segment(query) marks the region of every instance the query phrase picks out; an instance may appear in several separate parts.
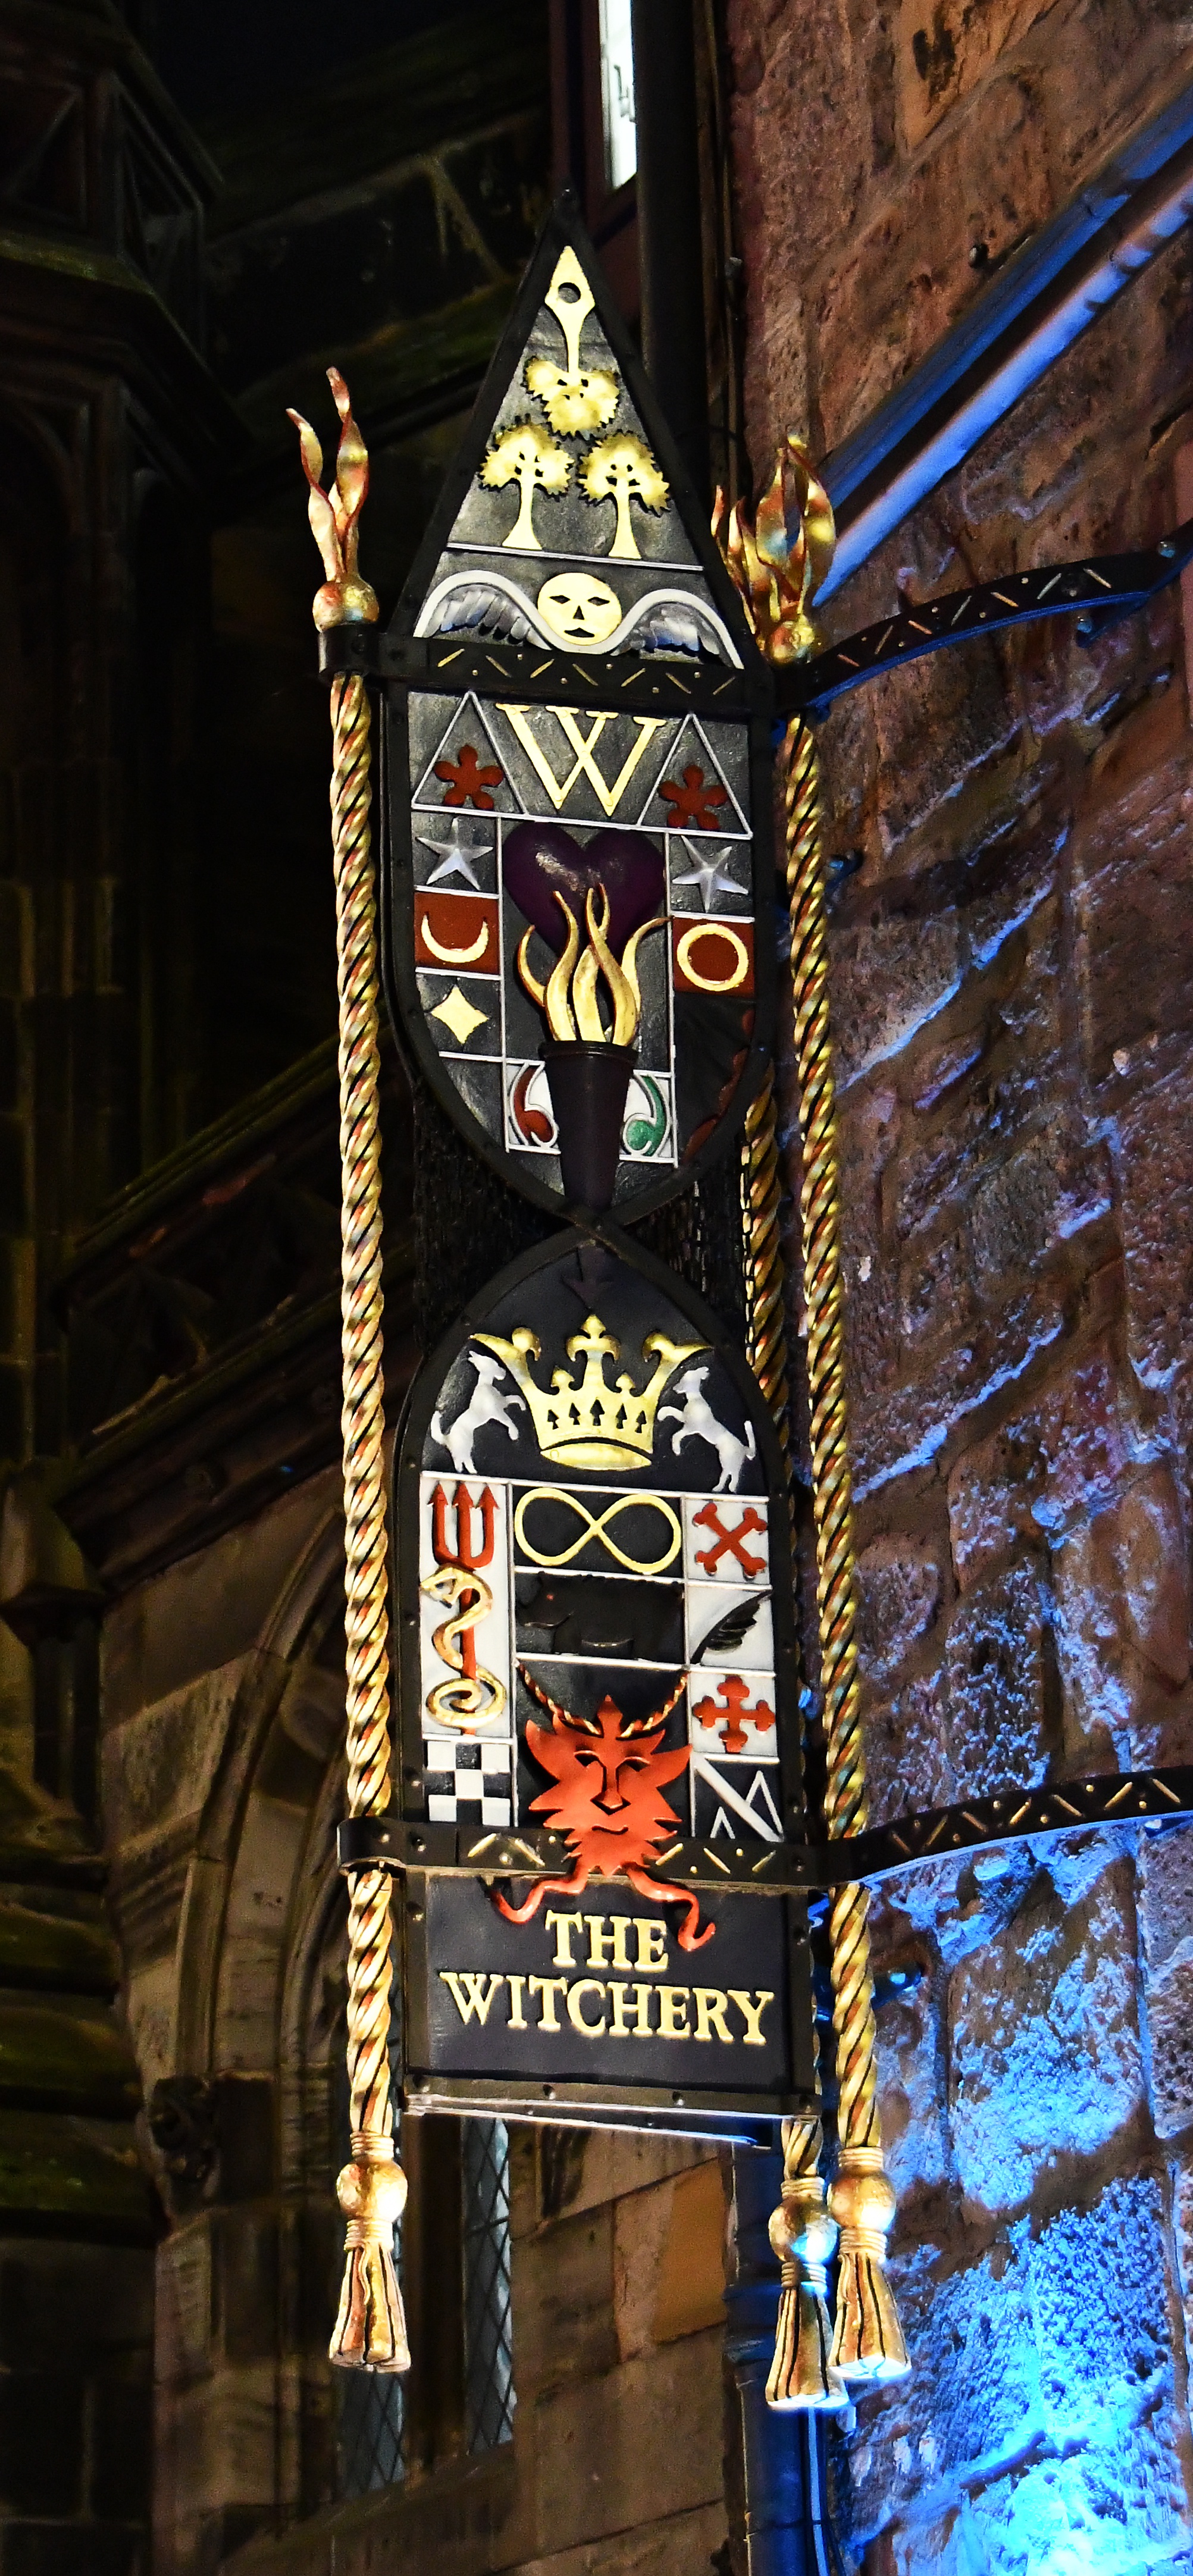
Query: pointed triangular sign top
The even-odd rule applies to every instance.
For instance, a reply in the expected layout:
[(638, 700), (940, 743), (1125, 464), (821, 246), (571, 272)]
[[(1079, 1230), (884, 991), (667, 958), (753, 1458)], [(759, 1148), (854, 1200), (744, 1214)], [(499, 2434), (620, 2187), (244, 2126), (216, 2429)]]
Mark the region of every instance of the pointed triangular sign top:
[(395, 631), (529, 645), (574, 654), (692, 657), (733, 669), (753, 660), (755, 648), (697, 499), (597, 265), (594, 252), (566, 190), (544, 226), (521, 293), (479, 398), (470, 428), (397, 610)]

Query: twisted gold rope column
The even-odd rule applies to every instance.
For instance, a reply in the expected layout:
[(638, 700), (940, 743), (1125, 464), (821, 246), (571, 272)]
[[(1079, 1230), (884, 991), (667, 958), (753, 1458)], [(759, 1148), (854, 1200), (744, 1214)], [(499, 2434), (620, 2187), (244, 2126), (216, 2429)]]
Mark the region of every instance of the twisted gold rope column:
[[(822, 1699), (827, 1741), (826, 1823), (832, 1839), (865, 1830), (867, 1809), (856, 1650), (852, 1492), (844, 1366), (844, 1314), (835, 1097), (827, 989), (827, 934), (817, 757), (811, 728), (794, 719), (784, 736), (783, 763), (794, 1026), (802, 1149), (801, 1212)], [(829, 1913), (839, 2101), (839, 2161), (827, 2203), (841, 2230), (833, 2364), (849, 2378), (872, 2380), (901, 2376), (909, 2364), (885, 2267), (885, 2243), (896, 2200), (883, 2166), (876, 2088), (875, 2031), (866, 1888), (851, 1884), (837, 1890)]]
[[(389, 1805), (389, 1720), (379, 1142), (378, 991), (374, 876), (370, 828), (370, 710), (364, 682), (356, 676), (332, 682), (334, 757), (331, 795), (336, 879), (342, 1201), (342, 1421), (346, 1538), (347, 1800), (350, 1817), (379, 1813)], [(347, 2221), (345, 2274), (330, 2354), (336, 2363), (393, 2372), (409, 2367), (403, 2311), (392, 2259), (393, 2232), (406, 2198), (405, 2179), (394, 2159), (388, 2054), (391, 1968), (391, 1880), (383, 1869), (359, 1869), (350, 1878), (347, 2022), (352, 2159), (338, 2178), (338, 2196)]]
[(747, 1112), (742, 1159), (742, 1205), (746, 1281), (747, 1355), (775, 1425), (786, 1466), (789, 1460), (788, 1388), (784, 1308), (785, 1274), (779, 1223), (781, 1197), (774, 1070), (769, 1067), (764, 1085)]
[[(835, 1108), (827, 993), (826, 923), (816, 754), (810, 730), (797, 721), (789, 725), (782, 749), (794, 1018), (803, 1160), (801, 1200), (819, 1625), (827, 1738), (827, 1822), (835, 1838), (862, 1829), (866, 1814), (854, 1630), (854, 1551), (845, 1394)], [(828, 2205), (841, 2226), (839, 2283), (832, 2362), (847, 2375), (865, 2379), (900, 2376), (908, 2364), (883, 2258), (895, 2199), (882, 2165), (875, 2082), (875, 2038), (865, 1890), (856, 1886), (839, 1891), (830, 1917), (842, 2150)], [(791, 432), (777, 451), (771, 480), (752, 511), (717, 494), (712, 529), (761, 649), (773, 665), (790, 665), (817, 649), (810, 604), (833, 559), (835, 532), (831, 503), (802, 442)], [(790, 2157), (792, 2189), (805, 2172), (801, 2149)]]
[[(781, 2202), (769, 2221), (770, 2242), (780, 2266), (781, 2286), (774, 2355), (766, 2387), (767, 2404), (780, 2411), (827, 2411), (848, 2402), (844, 2382), (831, 2363), (826, 2266), (836, 2242), (837, 2228), (825, 2209), (825, 2187), (818, 2170), (823, 2140), (818, 2117), (783, 2122), (784, 2169)], [(742, 1160), (742, 1205), (746, 1279), (747, 1353), (775, 1425), (785, 1464), (789, 1470), (790, 1435), (784, 1304), (786, 1270), (780, 1236), (781, 1180), (777, 1140), (777, 1108), (773, 1066), (747, 1115)], [(813, 2007), (813, 2050), (818, 2047)]]
[[(333, 768), (331, 798), (337, 924), (342, 1258), (342, 1423), (346, 1541), (346, 1724), (349, 1815), (378, 1814), (389, 1805), (389, 1716), (379, 1141), (378, 989), (375, 881), (370, 825), (370, 709), (364, 681), (353, 675), (332, 682)], [(407, 2184), (394, 2155), (388, 2057), (391, 1968), (391, 1882), (384, 1870), (354, 1870), (350, 1880), (347, 2015), (352, 2159), (338, 2177), (337, 2194), (347, 2221), (345, 2273), (330, 2357), (335, 2364), (392, 2373), (408, 2369), (410, 2359), (392, 2251), (394, 2229), (405, 2202)], [(342, 423), (336, 482), (328, 495), (319, 486), (323, 458), (315, 433), (298, 417), (311, 520), (328, 575), (313, 609), (319, 629), (376, 620), (378, 603), (357, 570), (358, 518), (367, 489), (368, 464), (341, 377), (328, 371)]]

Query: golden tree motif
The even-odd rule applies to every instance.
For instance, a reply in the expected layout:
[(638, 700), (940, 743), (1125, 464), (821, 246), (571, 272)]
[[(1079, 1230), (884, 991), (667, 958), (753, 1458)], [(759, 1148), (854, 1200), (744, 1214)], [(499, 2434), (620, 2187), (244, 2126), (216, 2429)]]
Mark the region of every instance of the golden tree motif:
[(619, 400), (619, 383), (608, 371), (598, 368), (579, 369), (572, 375), (547, 357), (536, 357), (527, 362), (524, 379), (530, 392), (542, 403), (552, 429), (563, 435), (583, 435), (606, 424), (613, 416)]
[(582, 436), (608, 424), (617, 409), (620, 389), (616, 375), (602, 367), (584, 367), (581, 362), (581, 342), (585, 323), (596, 307), (591, 287), (573, 250), (566, 244), (557, 262), (544, 302), (559, 324), (565, 343), (565, 366), (543, 355), (529, 360), (524, 375), (528, 390), (541, 402), (553, 430), (562, 435)]
[(618, 432), (591, 448), (580, 470), (581, 486), (592, 502), (614, 499), (617, 515), (610, 557), (638, 559), (640, 553), (629, 514), (631, 497), (643, 508), (657, 513), (665, 507), (670, 488), (645, 443), (633, 433)]
[(515, 523), (503, 542), (505, 548), (541, 551), (541, 543), (533, 524), (533, 501), (536, 490), (559, 496), (566, 488), (572, 471), (572, 459), (539, 423), (526, 420), (510, 423), (495, 439), (481, 467), (481, 482), (490, 489), (499, 489), (516, 480), (520, 488), (520, 506)]

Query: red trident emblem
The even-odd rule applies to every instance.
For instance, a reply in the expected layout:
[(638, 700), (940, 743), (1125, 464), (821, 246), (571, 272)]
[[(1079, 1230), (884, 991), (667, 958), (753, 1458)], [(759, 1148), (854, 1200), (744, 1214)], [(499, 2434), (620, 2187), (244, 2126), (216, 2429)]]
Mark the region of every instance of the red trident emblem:
[[(438, 1570), (423, 1578), (421, 1589), (454, 1611), (433, 1633), (432, 1642), (439, 1657), (458, 1678), (435, 1685), (427, 1695), (427, 1712), (431, 1718), (472, 1732), (476, 1725), (500, 1717), (508, 1700), (505, 1683), (477, 1662), (474, 1629), (493, 1609), (493, 1592), (479, 1571), (493, 1560), (496, 1501), (487, 1485), (476, 1498), (460, 1480), (449, 1498), (441, 1482), (432, 1492), (432, 1546)], [(454, 1541), (448, 1537), (448, 1511), (454, 1511)], [(479, 1515), (479, 1544), (475, 1526)]]
[(775, 1724), (775, 1712), (762, 1698), (751, 1709), (745, 1706), (751, 1686), (741, 1675), (729, 1673), (721, 1677), (717, 1697), (707, 1697), (693, 1706), (692, 1715), (706, 1729), (716, 1728), (723, 1719), (727, 1721), (721, 1732), (721, 1740), (726, 1754), (736, 1755), (745, 1749), (748, 1741), (742, 1720), (747, 1719), (762, 1733), (769, 1731)]
[[(437, 1563), (475, 1570), (490, 1564), (493, 1555), (496, 1502), (487, 1485), (477, 1498), (471, 1497), (464, 1482), (458, 1482), (450, 1500), (455, 1516), (455, 1542), (450, 1544), (447, 1535), (448, 1497), (442, 1484), (437, 1484), (432, 1495), (432, 1546)], [(474, 1547), (472, 1529), (473, 1513), (479, 1513), (481, 1522), (481, 1547), (478, 1553)]]
[(696, 1561), (710, 1576), (727, 1550), (736, 1560), (748, 1579), (763, 1571), (766, 1557), (756, 1558), (746, 1550), (744, 1542), (752, 1534), (766, 1535), (766, 1523), (753, 1506), (749, 1506), (735, 1527), (727, 1530), (722, 1523), (715, 1503), (710, 1500), (693, 1517), (695, 1526), (707, 1528), (715, 1541), (709, 1548), (698, 1550)]

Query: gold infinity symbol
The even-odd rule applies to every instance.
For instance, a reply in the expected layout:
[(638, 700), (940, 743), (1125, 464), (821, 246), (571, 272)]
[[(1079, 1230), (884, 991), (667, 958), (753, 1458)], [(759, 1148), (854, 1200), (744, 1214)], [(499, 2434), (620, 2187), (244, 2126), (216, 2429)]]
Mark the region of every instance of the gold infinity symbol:
[[(514, 1518), (514, 1541), (535, 1562), (551, 1570), (572, 1563), (590, 1538), (598, 1538), (609, 1555), (630, 1573), (651, 1576), (664, 1570), (674, 1559), (682, 1539), (681, 1525), (670, 1505), (658, 1496), (629, 1494), (618, 1496), (600, 1515), (593, 1515), (579, 1496), (567, 1489), (540, 1487), (527, 1492), (519, 1499)], [(671, 1535), (663, 1554), (649, 1563), (626, 1554), (609, 1533), (609, 1527), (624, 1511), (645, 1508), (661, 1514)], [(529, 1506), (540, 1500), (562, 1503), (577, 1514), (584, 1525), (575, 1540), (559, 1554), (551, 1555), (539, 1551), (526, 1535), (524, 1523)]]
[(506, 1705), (507, 1691), (501, 1680), (476, 1662), (472, 1631), (493, 1609), (493, 1592), (477, 1571), (447, 1564), (424, 1577), (419, 1588), (439, 1602), (465, 1605), (433, 1631), (432, 1641), (436, 1654), (460, 1678), (436, 1684), (427, 1695), (427, 1715), (445, 1724), (469, 1727), (500, 1717)]

